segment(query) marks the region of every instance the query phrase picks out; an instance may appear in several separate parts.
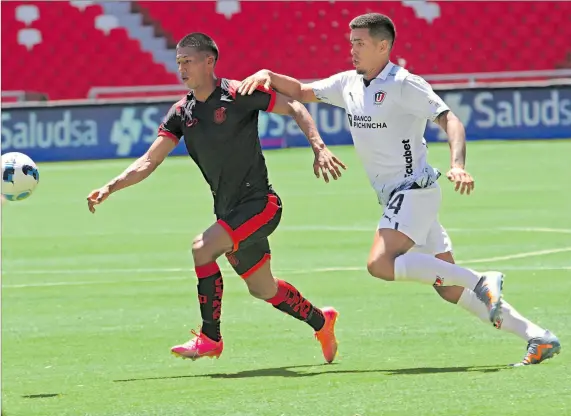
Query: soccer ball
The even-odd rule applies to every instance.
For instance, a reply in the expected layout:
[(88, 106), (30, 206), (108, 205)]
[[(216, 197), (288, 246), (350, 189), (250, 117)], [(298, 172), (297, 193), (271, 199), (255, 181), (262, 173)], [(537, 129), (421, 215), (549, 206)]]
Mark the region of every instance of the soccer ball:
[(39, 181), (39, 173), (36, 165), (33, 160), (24, 154), (16, 152), (12, 152), (2, 155), (2, 194), (8, 201), (20, 201), (29, 197), (35, 189)]

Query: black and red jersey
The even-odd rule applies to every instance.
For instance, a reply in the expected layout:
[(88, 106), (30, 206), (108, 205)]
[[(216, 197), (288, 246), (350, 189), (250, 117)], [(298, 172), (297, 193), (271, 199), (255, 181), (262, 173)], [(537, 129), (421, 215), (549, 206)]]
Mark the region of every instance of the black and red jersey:
[(158, 135), (171, 138), (178, 143), (183, 136), (189, 154), (198, 166), (211, 189), (214, 199), (215, 213), (220, 216), (224, 215), (237, 205), (255, 195), (260, 194), (266, 195), (271, 189), (265, 159), (262, 153), (258, 132), (258, 119), (259, 111), (272, 111), (276, 98), (276, 92), (259, 88), (251, 95), (242, 96), (236, 93), (240, 81), (219, 79), (215, 89), (205, 102), (196, 101), (192, 91), (172, 106), (160, 126)]

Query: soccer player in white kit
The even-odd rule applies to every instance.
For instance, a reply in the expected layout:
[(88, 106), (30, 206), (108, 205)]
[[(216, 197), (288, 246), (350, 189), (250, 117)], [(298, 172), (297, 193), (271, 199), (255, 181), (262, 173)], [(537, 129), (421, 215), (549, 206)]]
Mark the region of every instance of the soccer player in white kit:
[(437, 123), (448, 134), (451, 153), (451, 167), (446, 176), (461, 194), (469, 194), (474, 188), (474, 181), (465, 168), (465, 130), (461, 122), (424, 79), (391, 62), (389, 56), (396, 37), (394, 25), (389, 17), (375, 13), (355, 17), (350, 23), (353, 64), (355, 68), (309, 84), (302, 84), (298, 80), (263, 69), (244, 80), (237, 92), (250, 95), (258, 86), (272, 87), (281, 93), (303, 102), (322, 102), (337, 106), (346, 110), (355, 147), (384, 211), (370, 252), (367, 267), (372, 276), (388, 281), (415, 281), (433, 286), (443, 299), (461, 306), (484, 321), (491, 321), (496, 328), (514, 333), (528, 342), (525, 358), (518, 365), (537, 364), (558, 354), (561, 348), (558, 338), (549, 331), (538, 326), (522, 316), (502, 298), (503, 273), (497, 272), (480, 273), (455, 265), (450, 238), (437, 219), (441, 201), (441, 191), (437, 181), (441, 173), (428, 164), (426, 143), (423, 136), (427, 120)]

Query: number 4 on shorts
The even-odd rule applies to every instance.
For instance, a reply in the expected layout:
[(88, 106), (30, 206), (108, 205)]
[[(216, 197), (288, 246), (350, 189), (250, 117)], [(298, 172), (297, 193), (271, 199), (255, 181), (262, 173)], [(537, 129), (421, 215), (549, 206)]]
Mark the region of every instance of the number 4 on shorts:
[(387, 209), (391, 209), (395, 215), (400, 211), (402, 203), (404, 198), (404, 193), (399, 193), (401, 194), (397, 194), (389, 204)]

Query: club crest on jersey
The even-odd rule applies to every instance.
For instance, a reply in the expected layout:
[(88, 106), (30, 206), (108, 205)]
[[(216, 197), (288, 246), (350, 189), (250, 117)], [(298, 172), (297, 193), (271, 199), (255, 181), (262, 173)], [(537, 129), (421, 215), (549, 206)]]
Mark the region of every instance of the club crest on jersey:
[(377, 105), (381, 105), (384, 100), (386, 96), (386, 92), (385, 92), (381, 90), (379, 91), (377, 91), (374, 96), (374, 104)]
[(224, 107), (220, 107), (214, 111), (214, 119), (215, 123), (220, 124), (222, 124), (226, 119), (226, 108)]

